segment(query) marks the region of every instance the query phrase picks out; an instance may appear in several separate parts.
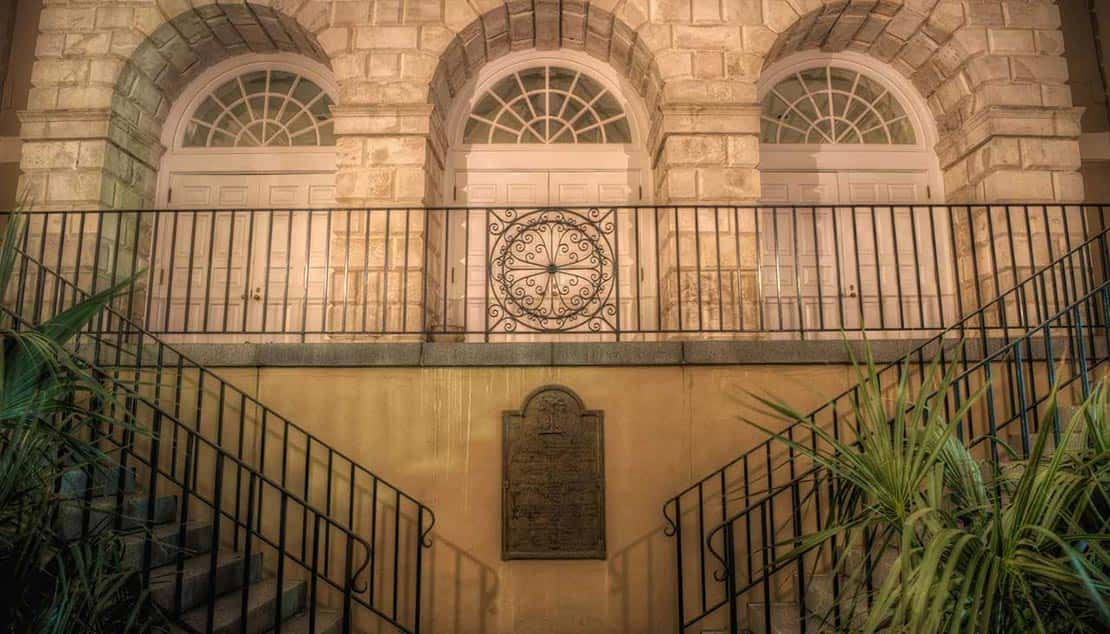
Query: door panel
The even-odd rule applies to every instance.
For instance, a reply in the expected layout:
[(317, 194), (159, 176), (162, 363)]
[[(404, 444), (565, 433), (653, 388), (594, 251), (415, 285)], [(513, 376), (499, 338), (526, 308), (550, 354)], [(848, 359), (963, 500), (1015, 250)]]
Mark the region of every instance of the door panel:
[[(912, 327), (939, 323), (942, 312), (950, 316), (955, 306), (955, 284), (946, 211), (911, 206), (928, 200), (928, 175), (924, 172), (769, 172), (762, 175), (764, 205), (784, 204), (783, 209), (765, 208), (760, 215), (764, 323), (773, 328), (793, 329), (801, 327), (890, 328)], [(787, 205), (803, 206), (795, 210)]]
[[(150, 310), (154, 326), (172, 332), (253, 332), (282, 330), (282, 326), (300, 328), (306, 301), (313, 314), (322, 314), (327, 236), (323, 212), (311, 218), (306, 211), (281, 211), (334, 205), (334, 175), (330, 173), (296, 174), (172, 174), (167, 205), (179, 213), (160, 216)], [(253, 209), (277, 209), (265, 212), (249, 212)]]

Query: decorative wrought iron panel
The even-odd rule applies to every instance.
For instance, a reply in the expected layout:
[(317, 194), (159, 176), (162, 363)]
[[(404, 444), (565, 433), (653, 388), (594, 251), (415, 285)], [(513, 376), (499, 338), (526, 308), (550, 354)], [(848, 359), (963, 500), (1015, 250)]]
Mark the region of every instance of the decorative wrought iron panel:
[(593, 209), (543, 208), (532, 210), (505, 209), (489, 211), (487, 215), (489, 296), (486, 315), (488, 333), (613, 332), (617, 330), (616, 271), (616, 209)]

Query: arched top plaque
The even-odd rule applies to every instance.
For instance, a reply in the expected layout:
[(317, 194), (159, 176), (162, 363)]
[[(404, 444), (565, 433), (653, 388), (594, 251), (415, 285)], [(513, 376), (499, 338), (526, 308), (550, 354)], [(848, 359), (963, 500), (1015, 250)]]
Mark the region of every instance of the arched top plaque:
[(506, 411), (503, 417), (503, 444), (502, 559), (605, 559), (605, 530), (603, 412), (596, 410), (587, 410), (579, 397), (568, 388), (550, 384), (532, 392), (525, 400), (520, 410)]

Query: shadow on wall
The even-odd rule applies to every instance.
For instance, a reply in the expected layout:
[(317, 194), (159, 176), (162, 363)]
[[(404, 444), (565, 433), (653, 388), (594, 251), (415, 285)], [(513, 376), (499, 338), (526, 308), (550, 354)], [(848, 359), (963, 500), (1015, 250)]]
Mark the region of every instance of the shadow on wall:
[(433, 535), (428, 561), (426, 595), (429, 617), (423, 625), (431, 632), (472, 632), (476, 634), (497, 631), (497, 615), (496, 604), (500, 586), (497, 570), (469, 553), (460, 546), (438, 535)]

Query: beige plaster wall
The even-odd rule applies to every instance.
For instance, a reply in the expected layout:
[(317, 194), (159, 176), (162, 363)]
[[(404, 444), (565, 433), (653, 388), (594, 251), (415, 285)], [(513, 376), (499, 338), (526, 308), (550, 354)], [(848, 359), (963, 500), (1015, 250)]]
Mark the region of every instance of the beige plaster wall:
[[(426, 552), (425, 627), (428, 632), (527, 632), (531, 634), (581, 632), (671, 632), (675, 631), (674, 542), (663, 534), (662, 504), (671, 495), (759, 440), (761, 435), (738, 420), (744, 390), (779, 394), (801, 409), (817, 405), (849, 385), (850, 370), (844, 366), (795, 366), (579, 368), (492, 368), (404, 369), (337, 368), (232, 370), (236, 384), (430, 506), (437, 516), (432, 548)], [(604, 561), (500, 561), (501, 412), (519, 408), (528, 392), (550, 382), (575, 389), (589, 407), (604, 410), (608, 560)]]

